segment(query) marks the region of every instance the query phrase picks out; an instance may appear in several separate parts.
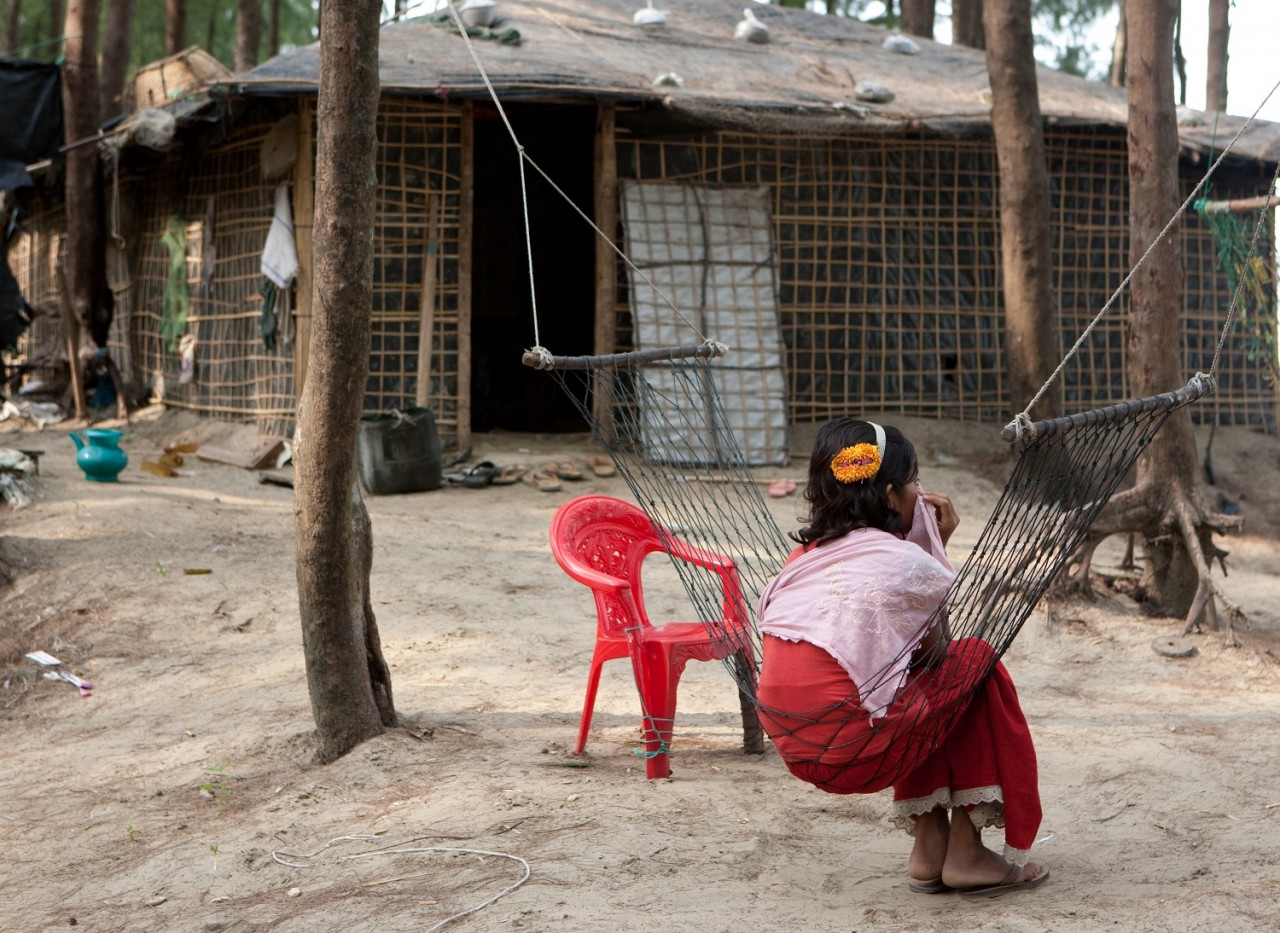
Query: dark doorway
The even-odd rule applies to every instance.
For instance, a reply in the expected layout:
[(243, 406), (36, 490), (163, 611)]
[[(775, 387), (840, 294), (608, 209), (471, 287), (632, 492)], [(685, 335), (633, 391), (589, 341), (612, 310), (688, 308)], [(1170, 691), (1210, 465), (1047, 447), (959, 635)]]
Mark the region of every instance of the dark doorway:
[[(474, 213), (472, 292), (472, 430), (482, 432), (496, 429), (549, 433), (586, 431), (587, 425), (552, 376), (521, 365), (521, 354), (535, 343), (518, 159), (515, 147), (495, 107), (478, 105), (475, 110)], [(540, 344), (559, 356), (593, 353), (595, 232), (535, 170), (525, 164)], [(587, 216), (593, 215), (595, 106), (522, 105), (503, 107), (526, 152)]]

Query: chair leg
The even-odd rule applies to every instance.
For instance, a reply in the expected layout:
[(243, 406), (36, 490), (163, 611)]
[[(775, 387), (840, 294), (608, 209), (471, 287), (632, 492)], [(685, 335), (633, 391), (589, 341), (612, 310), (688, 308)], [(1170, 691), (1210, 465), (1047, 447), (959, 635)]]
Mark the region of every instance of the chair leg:
[(678, 681), (684, 666), (683, 661), (675, 662), (661, 650), (645, 651), (643, 664), (636, 666), (635, 673), (641, 696), (646, 756), (646, 778), (651, 779), (662, 779), (670, 776), (670, 762), (668, 752), (672, 739)]
[(602, 670), (603, 659), (593, 656), (588, 677), (587, 687), (580, 726), (576, 744), (572, 753), (575, 757), (581, 754), (585, 747), (592, 719), (594, 706)]
[[(743, 722), (743, 754), (760, 754), (764, 752), (763, 733), (754, 698), (747, 690), (739, 687), (740, 708)], [(754, 687), (755, 681), (753, 667), (746, 653), (740, 650), (735, 655), (733, 664), (737, 681)]]

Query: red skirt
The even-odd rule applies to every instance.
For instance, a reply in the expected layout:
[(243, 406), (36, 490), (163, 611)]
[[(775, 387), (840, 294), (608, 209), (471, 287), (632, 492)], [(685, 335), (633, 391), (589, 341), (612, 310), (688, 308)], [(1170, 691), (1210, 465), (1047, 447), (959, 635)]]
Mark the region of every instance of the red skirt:
[(974, 802), (1001, 803), (1007, 846), (1024, 851), (1031, 846), (1041, 820), (1036, 759), (1030, 733), (1009, 674), (999, 662), (974, 693), (972, 681), (991, 666), (992, 650), (978, 639), (959, 639), (949, 646), (947, 658), (934, 670), (913, 673), (884, 717), (871, 720), (846, 672), (829, 652), (805, 642), (791, 642), (765, 634), (761, 675), (757, 695), (760, 720), (790, 772), (830, 794), (873, 793), (893, 785), (895, 801), (923, 801), (923, 810)]

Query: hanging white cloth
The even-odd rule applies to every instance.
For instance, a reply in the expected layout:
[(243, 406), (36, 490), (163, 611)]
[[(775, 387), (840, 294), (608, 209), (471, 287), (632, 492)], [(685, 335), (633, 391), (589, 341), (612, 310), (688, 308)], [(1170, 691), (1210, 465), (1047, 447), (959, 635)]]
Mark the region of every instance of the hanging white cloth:
[(281, 184), (276, 188), (274, 214), (264, 247), (261, 262), (261, 272), (278, 287), (284, 289), (296, 276), (299, 269), (291, 211), (289, 185)]

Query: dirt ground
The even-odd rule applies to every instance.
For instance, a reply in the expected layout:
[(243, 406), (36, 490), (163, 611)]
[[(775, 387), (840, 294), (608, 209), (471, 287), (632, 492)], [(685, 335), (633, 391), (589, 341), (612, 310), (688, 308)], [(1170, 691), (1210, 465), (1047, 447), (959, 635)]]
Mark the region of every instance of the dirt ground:
[[(0, 592), (1, 885), (6, 930), (178, 931), (429, 930), (465, 911), (448, 929), (477, 930), (1136, 931), (1273, 929), (1280, 896), (1280, 786), (1276, 780), (1280, 666), (1280, 439), (1220, 428), (1213, 444), (1219, 489), (1246, 516), (1245, 533), (1230, 537), (1227, 588), (1252, 620), (1233, 648), (1217, 632), (1192, 635), (1196, 656), (1174, 661), (1152, 651), (1152, 640), (1178, 632), (1177, 620), (1151, 616), (1116, 589), (1091, 602), (1037, 610), (1006, 657), (1037, 740), (1045, 818), (1034, 856), (1053, 871), (1043, 888), (985, 902), (910, 894), (905, 883), (909, 840), (887, 823), (887, 797), (830, 797), (789, 776), (774, 753), (744, 756), (735, 689), (719, 664), (691, 664), (682, 679), (670, 780), (647, 783), (639, 757), (639, 706), (626, 661), (606, 664), (586, 759), (571, 760), (595, 626), (590, 595), (555, 566), (545, 535), (559, 504), (587, 490), (628, 497), (621, 479), (588, 478), (551, 494), (523, 485), (368, 498), (376, 535), (372, 591), (402, 725), (327, 766), (314, 765), (294, 579), (291, 489), (259, 483), (254, 472), (190, 459), (181, 476), (164, 479), (138, 469), (169, 443), (189, 441), (248, 450), (260, 441), (252, 429), (147, 409), (124, 426), (130, 465), (116, 485), (86, 482), (65, 430), (0, 432), (0, 446), (44, 449), (31, 506), (0, 515), (0, 559), (9, 579)], [(951, 492), (963, 517), (951, 556), (971, 547), (1009, 467), (996, 426), (893, 418), (919, 445), (925, 486)], [(472, 460), (534, 464), (596, 452), (587, 437), (477, 436)], [(43, 681), (24, 653), (44, 649), (94, 686), (88, 698), (68, 683)], [(650, 579), (654, 616), (681, 612), (682, 593), (660, 564)], [(797, 496), (768, 501), (784, 528), (795, 528)], [(1099, 555), (1098, 570), (1116, 578), (1120, 543)], [(800, 463), (759, 476), (804, 476)]]

